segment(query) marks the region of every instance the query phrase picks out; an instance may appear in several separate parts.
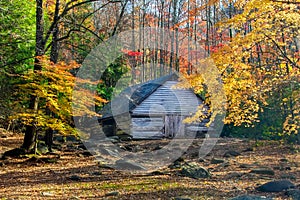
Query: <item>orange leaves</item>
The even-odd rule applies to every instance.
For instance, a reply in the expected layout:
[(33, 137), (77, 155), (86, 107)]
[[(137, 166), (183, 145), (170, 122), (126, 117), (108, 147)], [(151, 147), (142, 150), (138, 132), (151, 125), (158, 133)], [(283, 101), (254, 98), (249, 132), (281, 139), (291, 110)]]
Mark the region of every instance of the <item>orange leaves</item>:
[[(82, 80), (78, 79), (70, 72), (74, 72), (80, 66), (74, 62), (68, 63), (60, 62), (56, 64), (50, 62), (47, 57), (38, 57), (39, 61), (43, 69), (36, 71), (32, 70), (23, 75), (22, 83), (18, 85), (19, 92), (17, 98), (23, 101), (17, 101), (16, 109), (13, 118), (18, 118), (25, 124), (30, 124), (34, 123), (37, 127), (44, 128), (51, 128), (65, 134), (74, 132), (74, 130), (71, 126), (74, 109), (78, 109), (77, 113), (82, 112), (89, 115), (96, 116), (98, 114), (90, 110), (90, 106), (101, 105), (107, 101), (100, 97), (90, 89), (94, 87), (98, 84), (89, 80)], [(75, 80), (80, 84), (84, 84), (87, 88), (80, 90), (79, 94), (82, 96), (89, 97), (89, 100), (83, 104), (77, 103), (72, 109), (72, 98), (77, 98), (73, 96), (73, 92), (75, 85)], [(39, 97), (38, 111), (36, 113), (29, 109), (19, 107), (20, 103), (25, 100), (30, 101), (29, 95)], [(48, 114), (50, 110), (52, 114)]]

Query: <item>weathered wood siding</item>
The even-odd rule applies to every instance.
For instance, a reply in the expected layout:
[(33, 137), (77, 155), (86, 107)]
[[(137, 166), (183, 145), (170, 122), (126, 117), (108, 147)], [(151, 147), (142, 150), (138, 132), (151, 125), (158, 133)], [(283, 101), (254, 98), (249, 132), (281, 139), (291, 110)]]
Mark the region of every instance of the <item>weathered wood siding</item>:
[(183, 122), (183, 121), (185, 117), (181, 115), (166, 115), (164, 118), (165, 132), (165, 136), (168, 137), (175, 137), (175, 133), (178, 137), (183, 137), (184, 135), (185, 129), (185, 125)]
[[(188, 131), (190, 135), (196, 134), (196, 132), (204, 130), (205, 126), (201, 127), (193, 125), (188, 125), (184, 124), (183, 121), (185, 118), (194, 114), (198, 107), (202, 102), (193, 92), (192, 90), (184, 89), (175, 89), (172, 87), (178, 83), (177, 81), (167, 81), (153, 93), (132, 111), (131, 133), (134, 138), (169, 137), (185, 137), (185, 133)], [(192, 129), (189, 128), (193, 126)]]
[(131, 131), (132, 136), (136, 139), (153, 138), (160, 138), (164, 136), (163, 132), (164, 125), (163, 118), (161, 117), (142, 117), (138, 118), (132, 118)]

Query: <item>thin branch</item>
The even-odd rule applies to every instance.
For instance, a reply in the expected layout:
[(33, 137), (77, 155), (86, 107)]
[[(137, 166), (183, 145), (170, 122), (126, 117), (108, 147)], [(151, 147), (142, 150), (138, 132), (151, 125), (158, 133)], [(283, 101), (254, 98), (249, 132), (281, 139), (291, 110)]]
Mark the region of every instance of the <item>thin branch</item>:
[(79, 46), (73, 44), (69, 42), (66, 42), (66, 44), (67, 44), (82, 51), (88, 53), (90, 52), (86, 51), (86, 49), (84, 49)]
[(300, 68), (298, 65), (297, 67), (297, 64), (292, 61), (284, 52), (281, 48), (276, 42), (276, 41), (269, 36), (265, 34), (264, 34), (267, 38), (271, 40), (273, 44), (277, 47), (283, 57), (288, 60), (289, 63), (291, 63), (291, 65), (297, 68)]
[(112, 34), (111, 32), (111, 36), (114, 36), (120, 23), (123, 16), (125, 12), (125, 9), (129, 0), (126, 0), (124, 5), (123, 6), (119, 17), (118, 20), (115, 25)]
[[(69, 38), (72, 32), (82, 32), (80, 31), (82, 30), (78, 29), (73, 28), (75, 29), (70, 29), (66, 35), (62, 37), (57, 39), (56, 41), (58, 42)], [(48, 50), (49, 50), (52, 45), (53, 41), (51, 41), (47, 46), (45, 50), (46, 53)]]
[[(66, 6), (62, 12), (58, 17), (57, 15), (57, 20), (53, 21), (47, 33), (46, 34), (44, 41), (45, 44), (49, 39), (56, 25), (62, 17), (64, 17), (68, 12), (69, 11), (75, 8), (85, 4), (95, 2), (100, 0), (88, 0), (81, 2), (78, 3), (69, 7), (69, 5), (77, 1), (74, 0), (67, 3)], [(106, 3), (100, 6), (99, 9), (100, 9), (110, 4), (111, 3), (119, 3), (123, 1), (119, 0), (117, 1), (109, 1)]]

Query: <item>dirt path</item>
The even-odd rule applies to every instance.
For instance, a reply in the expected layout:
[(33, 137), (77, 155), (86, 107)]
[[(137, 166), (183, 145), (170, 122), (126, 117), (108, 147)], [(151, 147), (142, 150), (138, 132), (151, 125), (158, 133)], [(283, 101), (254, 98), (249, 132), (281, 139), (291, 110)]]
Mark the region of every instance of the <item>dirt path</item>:
[[(212, 178), (200, 179), (194, 179), (181, 176), (178, 170), (166, 168), (155, 174), (134, 174), (101, 167), (93, 157), (86, 154), (85, 149), (71, 148), (70, 144), (64, 144), (62, 150), (55, 155), (37, 159), (33, 158), (10, 158), (0, 161), (0, 199), (123, 199), (170, 199), (180, 196), (187, 196), (193, 199), (228, 199), (237, 195), (254, 194), (281, 199), (289, 199), (282, 193), (262, 193), (255, 190), (257, 186), (270, 180), (289, 179), (299, 187), (300, 181), (300, 164), (299, 145), (293, 148), (276, 142), (261, 141), (258, 147), (254, 147), (254, 142), (235, 139), (221, 139), (210, 154), (203, 160), (199, 160), (197, 154), (202, 140), (196, 139), (183, 158), (185, 162), (195, 161), (212, 173)], [(16, 147), (21, 144), (22, 139), (20, 135), (9, 135), (5, 138), (0, 138), (0, 154), (12, 147)], [(122, 143), (122, 145), (140, 146), (144, 149), (158, 145), (163, 146), (170, 141), (165, 140), (160, 141), (138, 141)], [(250, 173), (253, 168), (263, 168), (267, 167), (274, 171), (275, 175), (265, 175)], [(224, 157), (224, 152), (231, 150), (242, 154), (238, 156)], [(214, 165), (213, 158), (220, 161)]]

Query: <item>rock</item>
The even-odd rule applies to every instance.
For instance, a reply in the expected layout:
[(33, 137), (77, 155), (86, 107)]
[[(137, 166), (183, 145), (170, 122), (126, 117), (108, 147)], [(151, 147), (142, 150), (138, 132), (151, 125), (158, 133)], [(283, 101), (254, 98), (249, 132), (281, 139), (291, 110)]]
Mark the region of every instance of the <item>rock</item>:
[(98, 167), (104, 169), (114, 169), (113, 166), (112, 166), (109, 164), (101, 161), (99, 162), (98, 163)]
[(175, 197), (174, 200), (193, 200), (191, 198), (187, 197)]
[(113, 149), (109, 147), (101, 146), (99, 146), (98, 151), (103, 155), (111, 156), (115, 157), (119, 157), (119, 151), (118, 153), (117, 149)]
[(133, 138), (131, 135), (127, 134), (122, 134), (118, 135), (120, 141), (132, 141), (132, 137)]
[(288, 189), (293, 188), (296, 186), (291, 182), (288, 180), (280, 180), (278, 181), (274, 181), (268, 182), (256, 188), (258, 191), (265, 192), (281, 192)]
[(293, 199), (291, 200), (299, 200), (300, 198), (300, 190), (294, 189), (295, 190), (290, 190), (286, 191), (285, 195), (286, 195), (291, 198)]
[(280, 178), (283, 179), (295, 180), (298, 178), (294, 175), (290, 174), (283, 174), (283, 176), (282, 174)]
[(127, 160), (119, 159), (121, 160), (117, 160), (115, 164), (116, 164), (116, 169), (127, 170), (146, 170), (146, 168), (141, 165), (138, 164), (134, 162), (132, 162), (128, 160)]
[(211, 175), (208, 170), (200, 166), (199, 167), (197, 163), (191, 162), (193, 163), (186, 163), (186, 164), (182, 166), (181, 174), (187, 177), (198, 179), (199, 178), (207, 178), (211, 177)]
[(243, 164), (240, 164), (239, 168), (249, 169), (254, 167), (257, 165), (251, 164), (241, 163)]
[(72, 198), (71, 196), (69, 200), (80, 200), (80, 198), (76, 196), (72, 196)]
[(160, 171), (154, 171), (149, 174), (150, 175), (152, 176), (165, 175), (165, 173)]
[(168, 166), (168, 168), (172, 169), (176, 169), (181, 168), (182, 164), (184, 163), (184, 159), (181, 157), (180, 157), (173, 162), (173, 163)]
[(288, 162), (290, 161), (286, 158), (282, 158), (278, 161), (286, 163), (287, 162)]
[(224, 153), (224, 157), (236, 157), (240, 155), (242, 155), (238, 152), (233, 150), (230, 150)]
[(95, 171), (97, 172), (93, 172), (92, 175), (97, 176), (103, 175), (102, 174), (102, 172), (100, 171)]
[(223, 159), (218, 158), (214, 158), (211, 160), (211, 164), (218, 164), (223, 163), (226, 161)]
[(225, 162), (220, 164), (216, 167), (219, 168), (225, 168), (230, 166), (230, 163), (229, 162)]
[(181, 168), (181, 163), (176, 161), (175, 162), (169, 165), (168, 168), (173, 169), (177, 169)]
[(78, 149), (87, 150), (86, 146), (83, 144), (79, 144), (77, 147)]
[(77, 175), (73, 175), (68, 178), (71, 180), (76, 181), (80, 181), (81, 179), (81, 177)]
[(159, 150), (163, 148), (159, 145), (156, 145), (153, 149), (153, 151)]
[(253, 169), (249, 172), (252, 173), (266, 175), (274, 175), (275, 173), (272, 169), (266, 168), (256, 168), (258, 169)]
[(79, 154), (85, 157), (89, 157), (94, 155), (90, 152), (88, 151), (84, 151)]
[(42, 192), (42, 194), (41, 192), (42, 196), (48, 197), (55, 196), (53, 193), (49, 192)]
[(109, 196), (118, 196), (119, 194), (119, 192), (117, 191), (114, 191), (110, 192), (104, 195), (108, 197)]
[(118, 143), (120, 141), (118, 136), (113, 136), (105, 138), (105, 141), (109, 141), (113, 143)]
[(228, 174), (224, 177), (227, 179), (230, 179), (242, 177), (244, 175), (241, 173), (237, 172), (233, 172)]
[(242, 152), (250, 152), (254, 151), (254, 148), (253, 147), (249, 147), (247, 148)]
[(287, 170), (291, 170), (293, 169), (289, 166), (287, 166), (283, 169)]
[(21, 158), (19, 157), (25, 154), (25, 150), (21, 148), (14, 148), (16, 149), (12, 149), (5, 152), (4, 153), (1, 158), (3, 160), (7, 159), (8, 158)]
[(67, 135), (69, 136), (65, 136), (65, 141), (75, 142), (79, 142), (80, 140), (77, 136), (73, 135)]
[(268, 198), (263, 196), (258, 196), (246, 195), (242, 195), (244, 196), (240, 196), (236, 197), (230, 199), (233, 200), (272, 200), (272, 198)]

